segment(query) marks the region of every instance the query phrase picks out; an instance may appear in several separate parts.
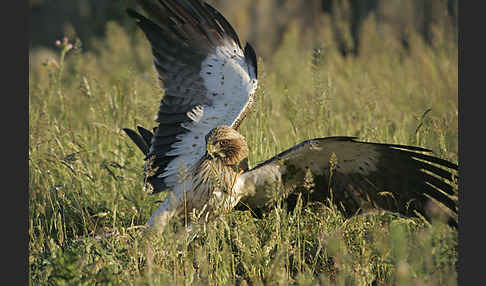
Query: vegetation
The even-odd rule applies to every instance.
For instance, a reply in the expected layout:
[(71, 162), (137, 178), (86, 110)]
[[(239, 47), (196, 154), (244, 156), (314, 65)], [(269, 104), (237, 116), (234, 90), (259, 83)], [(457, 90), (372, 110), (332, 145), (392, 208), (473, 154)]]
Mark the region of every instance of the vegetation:
[[(56, 50), (38, 50), (31, 54), (29, 92), (29, 279), (31, 285), (64, 285), (123, 284), (162, 285), (170, 283), (204, 285), (321, 284), (352, 285), (456, 285), (458, 233), (438, 219), (430, 224), (420, 219), (405, 218), (391, 213), (369, 213), (346, 220), (331, 203), (298, 206), (290, 213), (280, 204), (261, 220), (248, 213), (236, 211), (222, 216), (212, 223), (201, 225), (195, 240), (188, 245), (169, 231), (157, 241), (152, 241), (153, 263), (147, 261), (143, 225), (167, 193), (151, 196), (143, 191), (142, 154), (122, 131), (123, 127), (133, 128), (138, 124), (151, 128), (163, 93), (158, 86), (149, 47), (140, 30), (130, 36), (115, 23), (109, 22), (105, 40), (92, 42), (93, 50), (83, 52), (79, 40), (60, 41)], [(370, 17), (363, 25), (359, 57), (342, 57), (332, 39), (329, 19), (325, 19), (319, 33), (303, 33), (297, 24), (290, 26), (277, 50), (266, 58), (259, 58), (259, 86), (256, 105), (240, 128), (250, 146), (250, 166), (254, 165), (306, 139), (338, 135), (359, 136), (361, 140), (416, 145), (431, 149), (438, 156), (458, 163), (458, 44), (446, 36), (442, 27), (435, 27), (432, 45), (425, 44), (421, 37), (411, 33), (408, 50), (388, 30), (376, 31), (374, 18)]]

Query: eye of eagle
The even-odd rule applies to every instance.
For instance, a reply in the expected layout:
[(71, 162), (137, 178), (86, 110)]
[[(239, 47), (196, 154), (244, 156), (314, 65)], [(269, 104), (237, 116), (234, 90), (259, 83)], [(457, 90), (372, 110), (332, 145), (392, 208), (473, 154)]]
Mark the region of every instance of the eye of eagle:
[(225, 140), (220, 140), (219, 143), (220, 146), (225, 146), (229, 144), (229, 140), (223, 139)]

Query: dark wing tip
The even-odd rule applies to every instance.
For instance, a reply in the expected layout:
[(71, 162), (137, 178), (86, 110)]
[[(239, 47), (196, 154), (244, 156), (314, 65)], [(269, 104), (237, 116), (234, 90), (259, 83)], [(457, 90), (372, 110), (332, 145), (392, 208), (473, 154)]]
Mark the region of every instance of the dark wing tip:
[(125, 10), (128, 15), (133, 18), (137, 20), (143, 19), (144, 17), (140, 14), (134, 10), (130, 8), (128, 8)]
[(163, 179), (157, 177), (157, 175), (153, 175), (155, 176), (148, 177), (146, 181), (146, 184), (149, 184), (152, 191), (152, 195), (162, 192), (167, 189), (168, 189), (168, 187), (165, 183)]
[(420, 159), (446, 167), (451, 169), (458, 170), (458, 165), (452, 162), (436, 157), (424, 154), (413, 152), (411, 152), (413, 157)]
[(248, 43), (247, 43), (245, 47), (244, 53), (247, 63), (249, 66), (254, 68), (255, 78), (258, 78), (258, 74), (257, 59), (256, 54), (252, 46)]
[(149, 148), (147, 144), (143, 138), (133, 130), (132, 130), (128, 128), (123, 128), (122, 130), (126, 133), (137, 146), (143, 153), (145, 155), (147, 155), (149, 151)]
[(143, 138), (148, 146), (152, 145), (151, 144), (151, 141), (153, 137), (153, 133), (150, 131), (139, 125), (138, 124), (137, 129), (139, 133)]
[(204, 3), (205, 8), (209, 11), (212, 15), (222, 27), (225, 33), (228, 33), (231, 38), (235, 41), (240, 48), (241, 48), (241, 44), (238, 36), (236, 32), (229, 22), (226, 19), (221, 13), (213, 7), (207, 3)]

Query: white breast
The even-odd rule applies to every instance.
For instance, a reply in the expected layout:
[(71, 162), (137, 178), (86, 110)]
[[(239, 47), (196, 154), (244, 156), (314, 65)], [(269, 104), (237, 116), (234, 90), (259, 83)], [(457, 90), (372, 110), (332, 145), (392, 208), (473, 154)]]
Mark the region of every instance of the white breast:
[(194, 164), (205, 154), (205, 137), (211, 129), (223, 125), (232, 125), (245, 109), (257, 86), (257, 81), (254, 75), (250, 76), (249, 69), (242, 51), (234, 42), (232, 46), (222, 46), (217, 48), (214, 53), (209, 56), (202, 62), (200, 76), (204, 79), (204, 84), (207, 90), (206, 97), (212, 100), (213, 105), (198, 106), (187, 115), (194, 121), (189, 124), (183, 125), (189, 132), (178, 136), (179, 141), (172, 145), (173, 150), (167, 153), (168, 156), (176, 155), (177, 157), (169, 163), (164, 172), (160, 176), (165, 178), (165, 181), (168, 186), (173, 186), (181, 182), (184, 178), (184, 173), (191, 169)]

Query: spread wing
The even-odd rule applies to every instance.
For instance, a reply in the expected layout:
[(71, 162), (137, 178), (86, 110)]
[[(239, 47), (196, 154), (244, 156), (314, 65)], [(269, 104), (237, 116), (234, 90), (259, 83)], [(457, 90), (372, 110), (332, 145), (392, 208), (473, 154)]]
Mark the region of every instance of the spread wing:
[(409, 216), (415, 216), (417, 211), (424, 217), (429, 218), (426, 211), (428, 202), (431, 201), (445, 207), (447, 215), (453, 219), (452, 224), (457, 224), (457, 191), (453, 182), (457, 177), (457, 164), (425, 154), (430, 151), (423, 148), (399, 145), (360, 142), (351, 137), (329, 137), (305, 141), (286, 151), (266, 161), (240, 176), (235, 186), (236, 192), (242, 196), (242, 204), (254, 209), (264, 209), (267, 204), (276, 200), (274, 185), (283, 190), (283, 198), (290, 204), (294, 203), (300, 191), (304, 200), (324, 202), (330, 198), (348, 217), (361, 210), (377, 208), (397, 212)]
[(205, 136), (212, 128), (222, 125), (229, 125), (236, 129), (246, 115), (252, 103), (257, 84), (257, 64), (255, 52), (248, 43), (243, 51), (236, 32), (222, 15), (211, 6), (198, 0), (138, 0), (139, 4), (148, 15), (150, 19), (132, 10), (127, 10), (128, 14), (135, 19), (138, 25), (144, 32), (151, 45), (154, 61), (154, 65), (165, 93), (161, 101), (156, 120), (159, 124), (152, 135), (147, 129), (139, 128), (140, 134), (128, 129), (124, 129), (150, 161), (147, 181), (152, 185), (154, 193), (173, 187), (178, 182), (178, 174), (184, 169), (188, 169), (205, 154)]

